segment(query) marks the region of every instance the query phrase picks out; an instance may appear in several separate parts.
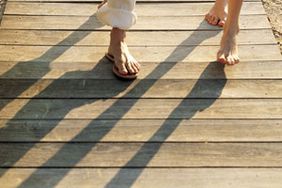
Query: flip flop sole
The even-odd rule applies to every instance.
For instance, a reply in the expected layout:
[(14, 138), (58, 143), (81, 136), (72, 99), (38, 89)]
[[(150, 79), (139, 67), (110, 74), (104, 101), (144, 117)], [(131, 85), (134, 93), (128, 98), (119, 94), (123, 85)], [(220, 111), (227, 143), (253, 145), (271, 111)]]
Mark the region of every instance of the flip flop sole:
[(116, 76), (121, 79), (126, 80), (133, 80), (137, 78), (138, 74), (128, 74), (124, 75), (119, 72), (117, 67), (114, 63), (116, 62), (114, 62), (114, 58), (111, 54), (107, 53), (106, 52), (105, 56), (108, 60), (114, 64), (112, 70), (115, 75)]

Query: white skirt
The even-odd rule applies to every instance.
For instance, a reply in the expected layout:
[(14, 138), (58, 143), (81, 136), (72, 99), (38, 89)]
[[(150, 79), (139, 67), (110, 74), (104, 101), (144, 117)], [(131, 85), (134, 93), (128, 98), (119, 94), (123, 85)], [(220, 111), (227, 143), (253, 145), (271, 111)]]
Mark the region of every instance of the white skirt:
[(97, 10), (96, 15), (99, 21), (106, 25), (113, 27), (119, 28), (125, 30), (129, 29), (130, 27), (136, 23), (137, 17), (137, 16), (134, 11), (136, 0), (107, 0), (109, 1), (102, 6), (102, 7)]

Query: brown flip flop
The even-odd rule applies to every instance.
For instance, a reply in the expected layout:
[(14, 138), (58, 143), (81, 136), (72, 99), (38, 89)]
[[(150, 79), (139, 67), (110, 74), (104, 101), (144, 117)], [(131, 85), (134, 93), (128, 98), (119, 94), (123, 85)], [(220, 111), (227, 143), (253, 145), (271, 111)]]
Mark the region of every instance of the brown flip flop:
[(106, 53), (105, 56), (108, 60), (114, 64), (112, 70), (115, 75), (116, 76), (121, 79), (128, 80), (133, 80), (137, 78), (138, 74), (129, 74), (131, 73), (125, 74), (121, 74), (118, 69), (118, 68), (115, 64), (114, 56), (108, 53)]

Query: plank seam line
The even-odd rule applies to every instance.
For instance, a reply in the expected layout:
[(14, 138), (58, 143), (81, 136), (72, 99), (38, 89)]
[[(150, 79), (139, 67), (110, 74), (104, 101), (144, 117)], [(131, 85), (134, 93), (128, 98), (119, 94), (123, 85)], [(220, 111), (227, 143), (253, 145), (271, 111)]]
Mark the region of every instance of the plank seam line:
[[(143, 98), (137, 97), (139, 98), (124, 97), (124, 98), (119, 99), (124, 101), (127, 100), (149, 100), (175, 100), (182, 99), (186, 101), (192, 101), (199, 100), (206, 101), (210, 100), (217, 99), (217, 101), (232, 100), (249, 100), (256, 101), (260, 100), (267, 101), (271, 100), (272, 101), (282, 101), (281, 98), (260, 98), (262, 97), (254, 98), (243, 98), (245, 97), (239, 98), (228, 98), (230, 97), (222, 98), (208, 98), (210, 97), (204, 98), (196, 98), (198, 97), (192, 98), (188, 98), (188, 99), (181, 97), (172, 98), (168, 97), (149, 97)], [(55, 98), (51, 97), (51, 99), (55, 100), (81, 100), (102, 99), (112, 99), (110, 98), (97, 97), (83, 98)], [(44, 97), (40, 98), (29, 98), (27, 99), (31, 99), (34, 101), (49, 101), (50, 99), (49, 97)], [(17, 99), (15, 98), (10, 98), (13, 99)], [(4, 98), (3, 100), (5, 100)]]
[[(52, 45), (48, 44), (30, 44), (12, 43), (0, 43), (0, 45), (7, 46), (26, 46), (30, 47), (31, 46), (50, 47), (55, 47), (53, 46), (60, 47), (67, 47), (71, 46), (80, 47), (107, 47), (110, 45), (85, 45), (77, 44), (73, 45), (65, 44), (55, 45), (57, 44)], [(218, 44), (202, 44), (198, 45), (194, 44), (188, 44), (184, 45), (127, 45), (130, 47), (187, 47), (204, 46), (221, 46)], [(247, 43), (239, 43), (238, 46), (275, 46), (280, 42), (276, 42), (256, 43), (249, 43), (245, 42)]]
[[(133, 29), (126, 31), (128, 32), (134, 33), (139, 32), (169, 32), (173, 33), (174, 32), (185, 32), (190, 30), (168, 30), (170, 29), (166, 30), (162, 29), (163, 30), (131, 30)], [(54, 30), (54, 29), (25, 29), (3, 28), (0, 27), (0, 31), (3, 30), (3, 31), (7, 31), (12, 30), (10, 31), (20, 30), (18, 31), (26, 30), (31, 31), (29, 32), (41, 30), (44, 31), (49, 31), (54, 32)], [(266, 28), (244, 28), (239, 30), (242, 31), (240, 30), (248, 31), (252, 31), (256, 30), (263, 31), (263, 30), (268, 31), (272, 31), (272, 28), (270, 27)], [(215, 32), (219, 30), (224, 31), (220, 28), (216, 30), (214, 29), (210, 29), (192, 30), (189, 31), (202, 31), (211, 32)], [(57, 29), (59, 30), (55, 30), (57, 32), (72, 31), (77, 32), (75, 31), (81, 32), (85, 32), (89, 30), (83, 31), (75, 29), (71, 30), (61, 29)], [(96, 29), (91, 32), (95, 32), (108, 33), (109, 30), (110, 32), (110, 29), (96, 30)]]
[(150, 144), (154, 145), (161, 144), (214, 144), (219, 144), (223, 145), (234, 144), (251, 144), (249, 145), (256, 144), (282, 144), (282, 141), (148, 141), (150, 142), (144, 141), (0, 141), (0, 144), (5, 144), (9, 145), (9, 144), (13, 145), (20, 144), (43, 144), (41, 145), (48, 144), (64, 144), (75, 145), (80, 144), (78, 145), (89, 144)]
[[(53, 46), (59, 47), (63, 47), (74, 46), (90, 48), (91, 47), (106, 47), (109, 45), (100, 45), (102, 46), (94, 45), (60, 45), (34, 45), (16, 44), (0, 44), (0, 46), (13, 46), (18, 47), (16, 46), (24, 47), (26, 46), (31, 47), (29, 46), (35, 47), (39, 46), (40, 47), (55, 47)], [(179, 46), (179, 45), (158, 45), (154, 46), (148, 45), (139, 46), (133, 45), (129, 45), (129, 47), (137, 48), (146, 47), (165, 47), (163, 48), (173, 47), (175, 48)], [(238, 46), (278, 46), (277, 43), (273, 43), (257, 44), (247, 43), (249, 44), (238, 44)], [(216, 47), (221, 45), (211, 44), (212, 45), (207, 44), (205, 45), (183, 45), (183, 48), (184, 47), (188, 47), (203, 46), (207, 46)], [(266, 60), (262, 60), (260, 61), (264, 61)], [(181, 48), (182, 46), (182, 45), (180, 46)], [(5, 61), (0, 61), (3, 62)], [(16, 62), (15, 60), (14, 62)], [(282, 61), (282, 58), (281, 59)]]
[[(97, 81), (102, 79), (88, 78), (63, 78), (65, 79), (57, 78), (47, 78), (41, 79), (43, 78), (39, 78), (33, 77), (35, 78), (30, 77), (22, 78), (21, 77), (17, 78), (8, 78), (3, 77), (5, 78), (0, 78), (0, 81), (12, 81), (16, 80), (19, 81), (34, 80), (38, 81), (51, 80), (56, 81), (63, 80), (67, 81), (78, 80), (93, 80), (93, 81), (97, 80)], [(229, 78), (225, 80), (227, 81), (267, 81), (280, 81), (282, 80), (282, 76), (279, 78), (239, 78)], [(172, 79), (155, 79), (146, 78), (142, 79), (135, 79), (138, 81), (142, 81), (147, 80), (145, 81), (159, 80), (163, 81)], [(196, 79), (200, 81), (215, 80), (220, 80), (217, 78), (199, 78), (201, 79)], [(102, 80), (112, 82), (116, 80), (117, 79), (111, 78), (106, 78)], [(195, 79), (184, 79), (178, 78), (180, 79), (173, 79), (173, 82), (174, 81), (179, 81), (184, 80), (188, 81), (193, 80)], [(1, 98), (1, 94), (0, 96)]]
[[(100, 121), (114, 121), (118, 120), (125, 121), (133, 121), (137, 120), (146, 121), (152, 121), (169, 120), (174, 121), (174, 119), (164, 119), (160, 118), (148, 119), (121, 119), (111, 120), (105, 119), (107, 120), (100, 119), (96, 119), (86, 118), (82, 120), (89, 121), (89, 120)], [(247, 119), (238, 118), (238, 120), (249, 121), (269, 121), (278, 122), (276, 121), (280, 119), (266, 119), (268, 118), (262, 119), (251, 119), (253, 120)], [(57, 121), (57, 118), (56, 120), (48, 119), (47, 120), (41, 119), (28, 119), (27, 121), (46, 121), (44, 122), (51, 121)], [(82, 119), (60, 119), (58, 120), (65, 121), (79, 121)], [(18, 119), (7, 119), (11, 121), (9, 122), (25, 121), (27, 120), (25, 118), (24, 120)], [(200, 119), (196, 120), (192, 119), (187, 119), (187, 118), (183, 120), (197, 121), (199, 122), (201, 121), (206, 122), (206, 120), (204, 119)], [(212, 120), (221, 121), (234, 121), (236, 120), (230, 119), (214, 119)], [(6, 119), (0, 119), (1, 120), (8, 120)], [(210, 120), (209, 118), (208, 120)], [(281, 119), (282, 121), (282, 118)], [(178, 122), (178, 119), (177, 120)]]
[[(89, 17), (93, 15), (76, 15), (60, 14), (55, 14), (57, 15), (52, 14), (46, 15), (48, 14), (23, 14), (19, 13), (13, 14), (6, 13), (2, 16), (23, 16), (27, 17), (32, 16), (42, 17), (40, 16), (46, 17), (44, 16), (53, 17)], [(168, 17), (172, 18), (183, 17), (204, 17), (204, 15), (200, 14), (197, 14), (193, 15), (181, 15), (177, 16), (171, 15), (164, 16), (166, 15), (156, 16), (157, 17), (162, 17), (166, 18)], [(253, 14), (243, 14), (240, 16), (261, 16), (265, 15), (266, 17), (266, 14), (255, 13)], [(152, 16), (138, 16), (141, 17), (154, 17)]]
[[(86, 16), (84, 15), (52, 15), (47, 15), (27, 14), (8, 14), (4, 13), (3, 16), (4, 19), (6, 16), (11, 17), (20, 17), (18, 16), (27, 17), (60, 17), (79, 17), (77, 18), (83, 17), (87, 18), (93, 16), (93, 15)], [(184, 18), (197, 17), (202, 17), (206, 16), (202, 14), (199, 14), (195, 15), (182, 15), (178, 16), (172, 15), (163, 16), (165, 15), (153, 16), (139, 16), (139, 18), (143, 18), (162, 17), (166, 18), (168, 17), (175, 18), (182, 17), (180, 18), (186, 17)], [(243, 17), (256, 16), (266, 16), (266, 13), (261, 13), (257, 14), (257, 13), (255, 14), (244, 14), (240, 15)]]
[[(267, 63), (268, 64), (269, 62), (277, 62), (280, 63), (281, 62), (282, 63), (282, 58), (281, 59), (270, 59), (270, 60), (264, 59), (264, 60), (258, 59), (257, 61), (255, 58), (254, 60), (242, 60), (242, 61), (240, 61), (240, 64), (243, 64), (243, 63), (254, 63), (254, 62), (258, 62), (258, 63)], [(199, 63), (217, 63), (216, 61), (210, 61), (210, 62), (207, 62), (207, 61), (181, 61), (181, 62), (176, 62), (176, 61), (165, 61), (165, 63), (170, 64), (172, 63), (172, 64), (178, 63), (178, 64), (184, 64), (184, 65), (188, 65), (184, 63), (190, 63), (190, 64), (197, 63), (198, 65)], [(25, 61), (4, 61), (4, 60), (0, 61), (0, 63), (19, 63), (19, 62), (25, 62)], [(155, 64), (159, 64), (157, 62), (154, 62), (154, 61), (141, 61), (141, 63), (155, 63)], [(71, 63), (90, 63), (90, 62), (76, 61)], [(60, 63), (69, 63), (69, 61), (60, 61)], [(35, 61), (39, 63), (40, 62), (40, 63), (45, 63), (45, 61)], [(163, 62), (163, 61), (158, 61), (158, 62)], [(29, 61), (26, 61), (26, 62), (29, 62)], [(93, 64), (93, 62), (91, 62)], [(276, 46), (276, 45), (273, 45)], [(1, 77), (1, 75), (0, 76)]]
[[(140, 0), (136, 3), (139, 4), (173, 4), (194, 3), (200, 3), (198, 4), (205, 3), (212, 3), (215, 2), (211, 0), (195, 1), (172, 1), (174, 0), (168, 1), (148, 1)], [(61, 3), (71, 3), (82, 4), (89, 3), (98, 4), (101, 2), (97, 1), (86, 1), (84, 0), (80, 1), (76, 0), (72, 1), (62, 1), (58, 0), (50, 1), (39, 1), (41, 0), (33, 1), (28, 1), (30, 0), (24, 1), (20, 1), (14, 0), (9, 2), (26, 3)], [(254, 3), (258, 3), (260, 2), (259, 0), (255, 1), (253, 0), (245, 0), (244, 2)]]
[(84, 118), (63, 118), (65, 119), (59, 118), (47, 118), (49, 119), (43, 118), (38, 119), (32, 118), (16, 118), (18, 119), (12, 118), (1, 118), (0, 116), (0, 120), (18, 121), (56, 121), (61, 120), (59, 121), (66, 120), (96, 120), (94, 121), (101, 120), (107, 121), (120, 120), (184, 120), (182, 121), (187, 120), (251, 120), (274, 120), (272, 121), (282, 120), (282, 118), (124, 118), (120, 119), (114, 118), (100, 118), (96, 119)]
[[(277, 62), (282, 63), (282, 58), (280, 59), (264, 60), (247, 60), (249, 61), (244, 60), (240, 61), (240, 64), (245, 63), (252, 63), (257, 62), (262, 63)], [(166, 61), (166, 63), (171, 63), (175, 64), (176, 63), (183, 64), (187, 62), (192, 63), (218, 63), (215, 61), (210, 62), (204, 61), (187, 61), (189, 62), (185, 61), (180, 62), (170, 61)], [(19, 61), (0, 61), (0, 63), (19, 63)], [(152, 63), (152, 61), (142, 61), (144, 62), (140, 62), (143, 63)], [(68, 61), (63, 61), (60, 63), (68, 63)], [(84, 62), (76, 61), (78, 62), (74, 62), (77, 63), (86, 63)], [(38, 62), (43, 62), (44, 64), (44, 61), (35, 61)], [(16, 46), (18, 45), (13, 45)], [(20, 62), (22, 62), (21, 60)]]
[[(8, 30), (15, 31), (13, 30), (26, 31), (86, 31), (99, 32), (103, 31), (108, 32), (112, 30), (110, 29), (55, 29), (47, 29), (29, 28), (10, 28), (0, 27), (1, 30)], [(224, 31), (221, 29), (215, 29), (217, 28), (211, 29), (134, 29), (134, 28), (128, 31), (129, 32), (176, 32), (195, 31)], [(261, 28), (249, 28), (245, 29), (245, 28), (240, 29), (242, 32), (242, 30), (247, 31), (266, 30), (270, 30), (272, 28), (269, 26)]]
[[(96, 1), (39, 1), (41, 0), (35, 1), (20, 1), (14, 0), (16, 1), (10, 1), (10, 0), (6, 3), (11, 4), (15, 4), (19, 5), (26, 4), (85, 4), (98, 5), (102, 2)], [(138, 7), (138, 5), (146, 5), (150, 6), (153, 4), (158, 5), (163, 4), (161, 5), (172, 4), (189, 4), (187, 5), (194, 4), (209, 4), (211, 5), (215, 2), (213, 1), (165, 1), (161, 2), (153, 1), (148, 1), (146, 2), (138, 0), (136, 3)], [(261, 2), (259, 1), (252, 1), (246, 0), (243, 2), (250, 4), (254, 4), (261, 5)]]
[[(145, 78), (143, 79), (135, 79), (138, 81), (158, 81), (156, 80), (163, 81), (197, 81), (201, 80), (210, 81), (254, 81), (282, 81), (282, 78), (229, 78), (204, 78), (195, 79), (191, 78), (160, 78), (162, 79), (156, 78), (157, 79), (151, 78)], [(0, 82), (3, 81), (14, 81), (27, 82), (36, 80), (37, 81), (70, 81), (68, 82), (75, 81), (95, 81), (100, 82), (98, 81), (103, 81), (107, 82), (107, 81), (111, 82), (118, 81), (116, 82), (120, 81), (113, 77), (114, 78), (106, 78), (108, 79), (100, 78), (19, 78), (4, 78), (0, 76)], [(1, 65), (1, 61), (0, 63)]]
[(40, 166), (9, 166), (11, 167), (5, 166), (0, 167), (0, 169), (71, 169), (69, 168), (74, 169), (208, 169), (224, 169), (240, 169), (238, 168), (247, 169), (282, 169), (282, 166), (241, 166), (237, 165), (239, 166), (125, 166), (127, 167), (121, 166), (99, 166), (95, 167), (91, 166), (44, 166), (46, 167)]
[(114, 99), (131, 100), (157, 100), (161, 99), (174, 100), (182, 100), (180, 99), (187, 100), (214, 100), (212, 99), (221, 100), (246, 100), (250, 99), (255, 100), (261, 100), (259, 101), (266, 100), (278, 100), (282, 99), (282, 97), (267, 97), (263, 98), (259, 97), (243, 97), (245, 98), (239, 97), (235, 98), (234, 96), (233, 98), (229, 97), (214, 98), (206, 97), (161, 97), (144, 97), (140, 98), (134, 97), (114, 97), (110, 98), (96, 97), (63, 97), (65, 98), (57, 97), (16, 97), (12, 98), (8, 97), (0, 97), (0, 100), (11, 99), (17, 100), (15, 99), (23, 100), (30, 99), (34, 101), (35, 100), (89, 100), (93, 99), (100, 100)]

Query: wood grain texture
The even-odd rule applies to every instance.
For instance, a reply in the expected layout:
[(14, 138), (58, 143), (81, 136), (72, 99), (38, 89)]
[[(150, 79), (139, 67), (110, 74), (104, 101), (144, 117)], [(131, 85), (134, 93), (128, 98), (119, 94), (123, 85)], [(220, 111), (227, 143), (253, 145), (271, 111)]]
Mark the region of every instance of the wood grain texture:
[[(40, 143), (36, 144), (30, 143), (0, 143), (2, 152), (0, 154), (0, 166), (3, 167), (81, 167), (219, 167), (264, 167), (271, 166), (282, 167), (282, 143), (143, 143), (70, 143), (66, 144), (62, 143)], [(14, 160), (21, 156), (22, 157), (14, 163)]]
[[(51, 98), (106, 98), (122, 98), (125, 96), (128, 98), (212, 98), (216, 96), (220, 98), (281, 98), (282, 92), (282, 80), (224, 80), (208, 79), (200, 80), (166, 79), (154, 80), (150, 79), (142, 80), (138, 80), (129, 85), (129, 84), (115, 79), (111, 80), (95, 79), (65, 79), (53, 80), (45, 79), (38, 81), (37, 80), (15, 79), (7, 80), (0, 80), (0, 98)], [(27, 92), (23, 92), (26, 88), (29, 88)], [(124, 90), (120, 91), (120, 88), (125, 88)], [(224, 84), (224, 88), (220, 87)]]
[[(115, 188), (123, 188), (127, 187), (140, 188), (148, 187), (149, 188), (154, 188), (158, 187), (167, 188), (175, 187), (180, 188), (197, 188), (210, 187), (212, 184), (218, 188), (239, 188), (268, 188), (269, 186), (272, 188), (281, 188), (282, 169), (272, 169), (262, 168), (258, 169), (250, 168), (231, 168), (225, 169), (209, 168), (193, 169), (173, 168), (168, 170), (166, 169), (155, 169), (149, 168), (140, 170), (139, 168), (122, 169), (122, 173), (118, 178), (120, 183), (114, 185)], [(84, 188), (89, 188), (93, 187), (98, 188), (105, 188), (112, 179), (121, 169), (108, 169), (100, 168), (94, 169), (90, 168), (82, 169), (27, 169), (10, 169), (0, 181), (0, 187), (13, 188), (17, 187), (32, 174), (32, 178), (29, 178), (29, 181), (24, 184), (30, 188), (36, 188), (39, 186), (43, 188), (50, 188), (50, 185), (57, 185), (57, 177), (65, 176), (56, 187), (61, 188), (73, 188), (77, 187)], [(141, 170), (143, 172), (136, 181), (136, 175), (140, 173)], [(133, 186), (130, 182), (134, 182)]]
[[(0, 120), (0, 142), (146, 142), (149, 140), (152, 142), (282, 142), (282, 120), (184, 120), (180, 121), (176, 120), (116, 120)], [(157, 132), (162, 128), (162, 131)]]
[(238, 37), (241, 63), (235, 66), (225, 66), (214, 62), (222, 32), (221, 28), (209, 26), (202, 18), (212, 5), (212, 0), (203, 1), (197, 0), (156, 0), (138, 1), (136, 10), (139, 16), (138, 22), (128, 33), (127, 40), (133, 55), (142, 63), (142, 69), (138, 79), (132, 82), (121, 82), (112, 75), (112, 64), (103, 57), (109, 42), (109, 27), (102, 26), (97, 20), (94, 14), (98, 0), (9, 0), (0, 31), (0, 168), (0, 188), (52, 188), (91, 188), (95, 187), (118, 188), (175, 188), (201, 188), (205, 187), (218, 188), (280, 188), (282, 183), (282, 58), (272, 34), (271, 29), (260, 1), (256, 0), (246, 0), (243, 6), (241, 20), (241, 31)]
[[(37, 30), (0, 30), (0, 44), (19, 45), (50, 45), (81, 46), (108, 46), (110, 41), (109, 32), (107, 31), (97, 31), (93, 32), (83, 31), (59, 31)], [(191, 31), (168, 31), (164, 32), (160, 31), (136, 32), (132, 31), (127, 33), (127, 44), (130, 46), (177, 46), (208, 45), (219, 45), (222, 34), (222, 32), (218, 33), (218, 31), (199, 31), (195, 32)], [(238, 36), (238, 44), (277, 44), (270, 29), (265, 29), (263, 30), (256, 30), (255, 32), (251, 30), (241, 30)]]
[[(81, 3), (83, 4), (71, 3), (62, 3), (58, 4), (52, 3), (38, 3), (8, 2), (6, 6), (5, 14), (22, 15), (55, 15), (60, 16), (64, 15), (69, 16), (91, 16), (95, 12), (97, 8), (97, 4)], [(214, 3), (201, 3), (201, 6), (197, 3), (168, 3), (162, 3), (160, 4), (137, 4), (136, 9), (137, 16), (187, 16), (200, 15), (204, 16), (210, 9)], [(265, 14), (264, 8), (260, 2), (247, 2), (243, 4), (241, 15), (259, 14)]]
[[(5, 107), (0, 112), (0, 117), (3, 119), (84, 119), (164, 119), (168, 118), (173, 119), (282, 119), (282, 99), (196, 99), (108, 99), (104, 100), (94, 99), (32, 99), (31, 101), (27, 99), (16, 99), (11, 101), (6, 99), (0, 99), (0, 105)], [(216, 98), (217, 94), (213, 96)]]
[[(101, 0), (10, 0), (10, 2), (59, 2), (57, 3), (64, 2), (74, 2), (79, 3), (88, 2), (99, 3), (103, 1)], [(199, 2), (203, 2), (203, 0), (138, 0), (137, 4), (138, 3), (162, 3), (166, 2), (173, 3), (184, 3)], [(262, 2), (259, 0), (245, 0), (245, 2)], [(205, 0), (205, 2), (215, 2), (215, 0)]]
[[(175, 63), (167, 62), (163, 63), (155, 62), (141, 62), (142, 66), (142, 70), (138, 78), (141, 79), (282, 79), (282, 61), (243, 61), (235, 66), (228, 66), (224, 67), (218, 63), (200, 62), (188, 62), (180, 63), (182, 62)], [(27, 62), (1, 62), (0, 77), (2, 79), (39, 79), (43, 78), (48, 79), (107, 79), (111, 80), (116, 79), (111, 70), (113, 65), (104, 59), (99, 62), (101, 63), (85, 62), (62, 62), (49, 64), (48, 62), (44, 63), (35, 61)]]
[[(3, 53), (0, 57), (0, 61), (10, 61), (17, 62), (21, 61), (21, 63), (32, 64), (36, 62), (45, 62), (45, 66), (47, 66), (63, 62), (68, 62), (72, 64), (79, 62), (80, 63), (86, 62), (91, 63), (99, 62), (104, 56), (107, 51), (107, 47), (79, 46), (20, 46), (0, 45), (0, 51)], [(218, 46), (199, 46), (159, 47), (131, 47), (131, 52), (140, 63), (146, 62), (155, 63), (163, 62), (162, 64), (169, 62), (210, 62), (216, 60), (216, 54), (219, 48)], [(282, 60), (281, 54), (277, 45), (245, 45), (239, 46), (240, 50), (240, 57), (242, 61), (259, 61), (278, 60)]]
[[(109, 30), (111, 27), (104, 26), (99, 22), (94, 14), (91, 16), (17, 16), (7, 15), (3, 16), (3, 19), (1, 25), (1, 29), (32, 29), (67, 30), (87, 30), (91, 31), (100, 30)], [(203, 16), (184, 16), (178, 17), (170, 16), (166, 17), (162, 16), (140, 16), (138, 20), (137, 24), (132, 27), (131, 30), (222, 30), (218, 27), (209, 25), (204, 19)], [(243, 29), (269, 29), (271, 28), (267, 19), (265, 15), (241, 15), (240, 28)]]

